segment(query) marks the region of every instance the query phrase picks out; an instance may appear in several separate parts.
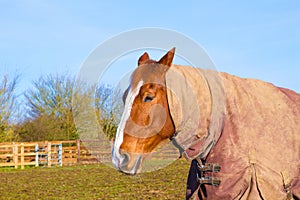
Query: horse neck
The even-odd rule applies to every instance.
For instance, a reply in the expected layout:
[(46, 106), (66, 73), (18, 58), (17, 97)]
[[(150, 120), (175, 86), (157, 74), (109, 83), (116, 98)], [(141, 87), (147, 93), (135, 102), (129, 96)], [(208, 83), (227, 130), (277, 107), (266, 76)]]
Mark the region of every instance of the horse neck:
[[(181, 145), (183, 149), (187, 149), (194, 140), (195, 137), (199, 139), (204, 139), (207, 135), (211, 117), (212, 103), (211, 95), (209, 86), (206, 79), (198, 68), (186, 66), (173, 65), (169, 70), (166, 76), (166, 83), (168, 88), (167, 92), (170, 111), (175, 127), (176, 132), (179, 133), (176, 136), (176, 141)], [(192, 129), (188, 128), (187, 124), (191, 118), (195, 121), (195, 114), (196, 116), (196, 121), (193, 122), (194, 126)]]

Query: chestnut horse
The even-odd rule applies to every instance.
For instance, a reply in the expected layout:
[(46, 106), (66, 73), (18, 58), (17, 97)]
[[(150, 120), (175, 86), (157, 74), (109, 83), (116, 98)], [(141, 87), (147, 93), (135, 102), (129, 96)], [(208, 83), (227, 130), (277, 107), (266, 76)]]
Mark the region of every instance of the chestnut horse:
[(118, 129), (112, 153), (112, 161), (118, 170), (128, 174), (135, 174), (141, 172), (143, 162), (146, 156), (150, 153), (163, 141), (170, 139), (174, 144), (187, 159), (192, 161), (188, 180), (186, 197), (196, 199), (300, 199), (300, 94), (287, 89), (277, 87), (269, 83), (252, 79), (244, 79), (224, 73), (220, 73), (210, 70), (202, 70), (186, 66), (172, 65), (175, 49), (174, 47), (158, 61), (151, 60), (146, 52), (138, 59), (138, 66), (132, 75), (130, 84), (123, 97), (125, 108)]

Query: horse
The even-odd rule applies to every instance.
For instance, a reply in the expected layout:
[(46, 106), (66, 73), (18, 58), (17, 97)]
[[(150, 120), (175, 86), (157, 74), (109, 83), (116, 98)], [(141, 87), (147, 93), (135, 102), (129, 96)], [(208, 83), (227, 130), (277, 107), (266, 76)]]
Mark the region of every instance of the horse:
[(112, 162), (118, 170), (124, 173), (133, 175), (141, 172), (143, 163), (148, 154), (152, 152), (164, 141), (169, 140), (178, 148), (181, 155), (191, 162), (187, 183), (186, 199), (300, 199), (300, 94), (288, 89), (282, 88), (269, 83), (254, 79), (237, 77), (226, 73), (173, 64), (175, 47), (164, 55), (159, 61), (151, 60), (146, 51), (138, 60), (138, 66), (132, 74), (129, 86), (123, 95), (124, 111), (117, 132), (112, 152)]

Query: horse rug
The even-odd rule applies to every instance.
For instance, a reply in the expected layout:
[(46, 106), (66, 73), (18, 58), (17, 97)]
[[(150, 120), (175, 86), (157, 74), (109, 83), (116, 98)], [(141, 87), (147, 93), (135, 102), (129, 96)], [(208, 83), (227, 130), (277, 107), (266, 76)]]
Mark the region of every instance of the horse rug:
[(199, 185), (195, 169), (196, 161), (192, 162), (187, 185), (187, 198), (202, 199), (285, 199), (300, 198), (300, 94), (290, 90), (277, 87), (272, 84), (258, 80), (241, 78), (224, 73), (219, 73), (212, 70), (206, 70), (184, 66), (172, 65), (166, 75), (167, 94), (170, 111), (176, 130), (175, 136), (172, 140), (174, 144), (189, 161), (199, 157), (207, 163), (218, 163), (221, 167), (221, 171), (217, 173), (208, 172), (204, 175), (221, 179), (221, 184), (217, 186), (207, 185)]

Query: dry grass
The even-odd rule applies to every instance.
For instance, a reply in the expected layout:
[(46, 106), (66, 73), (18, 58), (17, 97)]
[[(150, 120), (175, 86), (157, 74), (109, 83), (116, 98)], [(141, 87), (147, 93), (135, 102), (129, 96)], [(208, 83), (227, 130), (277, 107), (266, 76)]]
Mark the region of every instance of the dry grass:
[(5, 169), (1, 169), (0, 174), (0, 199), (184, 199), (186, 181), (189, 165), (188, 161), (182, 160), (178, 160), (165, 168), (154, 172), (144, 173), (140, 175), (132, 176), (125, 175), (103, 164), (91, 165), (80, 165), (67, 167), (39, 168), (31, 168), (23, 170)]

